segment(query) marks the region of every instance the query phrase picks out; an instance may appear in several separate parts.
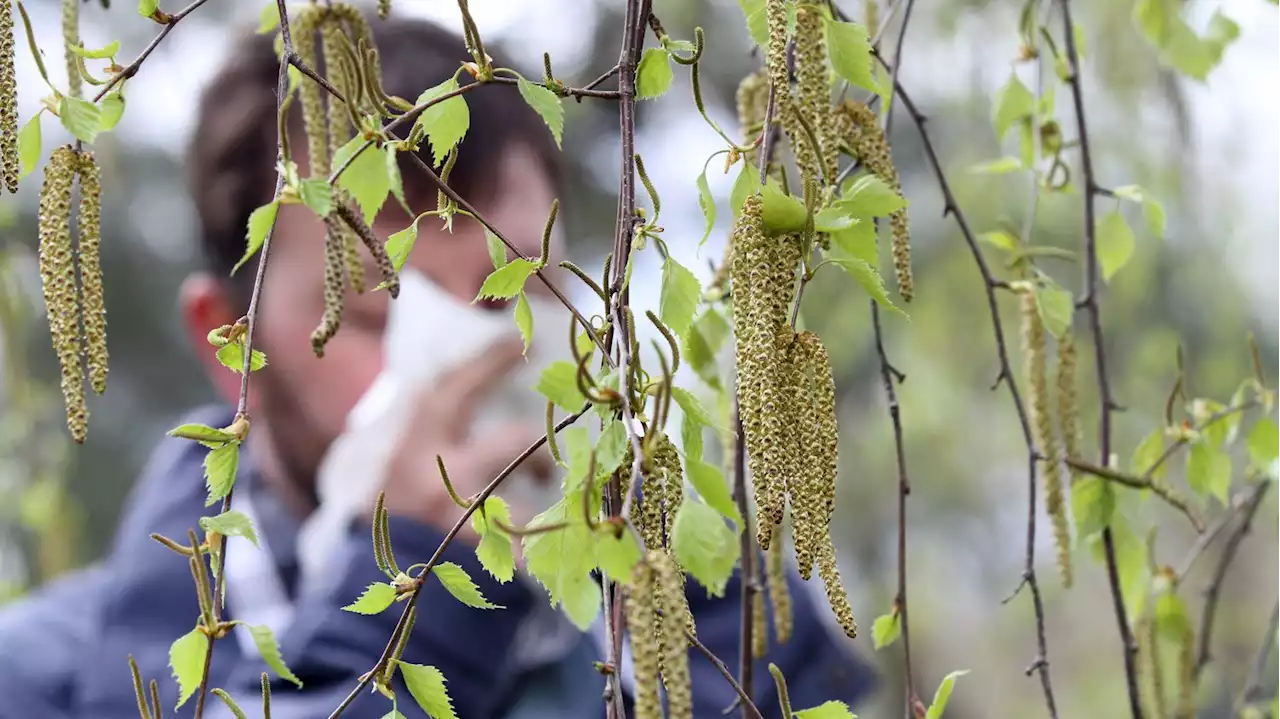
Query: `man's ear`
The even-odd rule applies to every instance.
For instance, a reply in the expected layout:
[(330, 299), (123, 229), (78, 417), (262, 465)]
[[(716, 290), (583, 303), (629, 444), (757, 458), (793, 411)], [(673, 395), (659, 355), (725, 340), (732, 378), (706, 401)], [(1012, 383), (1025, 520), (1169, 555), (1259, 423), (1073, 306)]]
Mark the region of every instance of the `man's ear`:
[(207, 338), (209, 331), (220, 326), (233, 324), (238, 318), (227, 298), (226, 289), (213, 277), (206, 273), (195, 273), (188, 277), (181, 286), (179, 299), (183, 330), (188, 342), (204, 368), (207, 375), (221, 398), (234, 407), (239, 398), (240, 378), (238, 374), (230, 371), (217, 360), (215, 348), (210, 345)]

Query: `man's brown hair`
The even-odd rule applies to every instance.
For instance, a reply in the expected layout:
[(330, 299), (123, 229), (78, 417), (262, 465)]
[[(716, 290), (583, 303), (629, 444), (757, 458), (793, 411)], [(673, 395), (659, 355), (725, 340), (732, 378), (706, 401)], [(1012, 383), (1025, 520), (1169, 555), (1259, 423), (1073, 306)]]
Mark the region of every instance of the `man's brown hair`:
[[(229, 61), (202, 94), (198, 122), (188, 157), (189, 183), (199, 217), (201, 247), (208, 269), (226, 279), (245, 250), (247, 221), (253, 210), (271, 200), (274, 185), (277, 136), (276, 93), (279, 65), (271, 34), (246, 33), (234, 46)], [(512, 87), (496, 86), (478, 89), (465, 95), (470, 111), (470, 125), (449, 178), (449, 185), (472, 203), (482, 203), (498, 192), (497, 177), (503, 154), (519, 143), (531, 148), (542, 161), (554, 187), (561, 183), (560, 155), (547, 128)], [(421, 92), (446, 80), (470, 57), (460, 37), (430, 22), (400, 18), (381, 21), (369, 15), (372, 34), (379, 53), (385, 92), (414, 102)], [(407, 198), (417, 211), (434, 207), (435, 186), (407, 157), (401, 156), (400, 165)], [(294, 102), (288, 117), (290, 138), (301, 138), (302, 122), (299, 103)], [(418, 155), (430, 164), (430, 151), (425, 141)], [(305, 142), (291, 141), (295, 152), (305, 147)], [(502, 52), (485, 47), (497, 59)], [(250, 279), (252, 271), (236, 273)], [(407, 126), (397, 134), (404, 138)]]

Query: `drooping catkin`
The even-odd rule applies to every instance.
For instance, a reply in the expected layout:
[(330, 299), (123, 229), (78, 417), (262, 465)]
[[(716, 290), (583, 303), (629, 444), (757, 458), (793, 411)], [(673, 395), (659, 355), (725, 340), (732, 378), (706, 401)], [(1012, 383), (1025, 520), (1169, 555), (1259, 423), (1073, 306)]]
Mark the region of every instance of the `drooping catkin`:
[(19, 126), (15, 61), (15, 42), (13, 12), (12, 2), (5, 2), (0, 12), (0, 166), (2, 170), (4, 184), (10, 193), (16, 193), (21, 172), (21, 161), (18, 143)]
[[(768, 647), (768, 625), (763, 592), (752, 592), (751, 599), (751, 619), (752, 625), (751, 650), (753, 658), (762, 659), (766, 655)], [(776, 548), (781, 546), (782, 542), (774, 541), (772, 547)]]
[(341, 234), (333, 225), (340, 223), (339, 218), (333, 214), (325, 218), (326, 232), (324, 247), (325, 268), (324, 273), (324, 309), (321, 321), (310, 337), (313, 349), (317, 357), (323, 357), (326, 343), (336, 334), (340, 326), (345, 297), (345, 253), (341, 238)]
[(774, 632), (778, 644), (784, 644), (790, 639), (793, 629), (793, 620), (789, 587), (786, 578), (785, 560), (782, 543), (775, 543), (765, 554), (765, 574), (766, 584), (772, 608)]
[(1034, 290), (1028, 289), (1021, 292), (1020, 314), (1022, 327), (1021, 332), (1030, 401), (1030, 416), (1034, 438), (1041, 455), (1040, 466), (1043, 479), (1046, 511), (1053, 524), (1058, 565), (1064, 586), (1071, 587), (1073, 577), (1070, 554), (1070, 529), (1067, 516), (1062, 485), (1061, 459), (1054, 431), (1050, 403), (1050, 388), (1047, 377), (1046, 330), (1037, 308), (1037, 299)]
[[(901, 185), (897, 171), (892, 161), (891, 149), (875, 113), (865, 105), (847, 99), (837, 107), (836, 113), (845, 117), (832, 119), (833, 124), (845, 133), (842, 138), (857, 159), (872, 173), (897, 193), (901, 195)], [(890, 216), (893, 261), (900, 295), (904, 302), (911, 302), (914, 293), (910, 257), (910, 231), (907, 211), (904, 207)]]
[[(667, 463), (664, 450), (670, 445), (670, 440), (664, 435), (657, 435), (651, 440), (653, 449), (643, 463), (642, 494), (638, 517), (638, 527), (647, 548), (658, 548), (668, 546), (668, 534), (663, 517), (664, 509), (669, 506), (667, 493), (669, 484), (667, 477), (670, 468)], [(630, 461), (628, 457), (625, 478), (629, 482), (631, 475)]]
[(663, 612), (656, 629), (661, 636), (660, 647), (662, 681), (666, 689), (668, 716), (674, 719), (692, 719), (692, 692), (688, 658), (688, 643), (684, 631), (691, 618), (688, 611), (684, 577), (666, 550), (650, 549), (647, 562), (653, 567), (656, 583), (656, 599)]
[(80, 72), (79, 56), (72, 50), (72, 45), (80, 46), (79, 31), (79, 22), (80, 0), (62, 0), (61, 17), (66, 69), (68, 77), (68, 96), (81, 99), (83, 91), (83, 79)]
[[(305, 133), (307, 138), (309, 173), (311, 177), (327, 177), (331, 169), (330, 146), (322, 86), (312, 81), (305, 81), (298, 84), (303, 116)], [(301, 8), (291, 23), (295, 50), (304, 64), (319, 71), (316, 36), (324, 11), (318, 4)]]
[[(838, 159), (838, 145), (831, 137), (830, 95), (828, 81), (827, 51), (822, 16), (814, 6), (797, 8), (796, 14), (795, 61), (797, 84), (794, 107), (804, 119), (820, 148), (804, 147), (809, 144), (803, 141), (797, 151), (798, 159), (802, 149), (806, 160), (802, 165), (802, 180), (825, 181), (829, 183), (835, 175), (835, 166)], [(804, 174), (805, 162), (810, 166), (810, 173)]]
[(353, 290), (358, 294), (363, 294), (366, 288), (364, 266), (359, 254), (357, 238), (353, 232), (346, 232), (342, 239), (344, 247), (346, 271)]
[(1188, 622), (1178, 642), (1178, 703), (1176, 711), (1176, 719), (1195, 719), (1196, 711), (1196, 651), (1195, 631)]
[(391, 0), (378, 0), (377, 7), (377, 13), (380, 20), (386, 20), (391, 10)]
[[(1057, 383), (1057, 401), (1058, 419), (1066, 458), (1081, 458), (1078, 394), (1076, 378), (1077, 355), (1072, 332), (1069, 330), (1058, 340)], [(1079, 478), (1079, 471), (1069, 466), (1071, 483), (1074, 484)]]
[(786, 56), (787, 34), (787, 17), (785, 0), (766, 0), (766, 13), (768, 32), (766, 63), (770, 81), (773, 86), (776, 100), (780, 101), (789, 97), (789, 75)]
[[(796, 557), (802, 578), (809, 579), (816, 546), (817, 516), (815, 510), (821, 500), (814, 495), (815, 489), (812, 485), (813, 473), (808, 470), (816, 449), (815, 420), (809, 389), (806, 348), (797, 341), (796, 334), (788, 327), (778, 334), (778, 351), (781, 357), (780, 378), (783, 439), (788, 449), (782, 471), (787, 478), (787, 501), (791, 508), (792, 534)], [(768, 550), (772, 554), (776, 547), (770, 546)]]
[(659, 663), (660, 651), (657, 636), (653, 630), (656, 618), (655, 605), (656, 592), (654, 571), (645, 561), (636, 564), (633, 570), (632, 583), (627, 592), (624, 603), (635, 678), (634, 715), (637, 719), (662, 719), (662, 710), (659, 681)]
[(1140, 669), (1147, 679), (1148, 700), (1152, 715), (1156, 717), (1167, 717), (1164, 678), (1159, 653), (1159, 636), (1157, 624), (1151, 614), (1147, 613), (1138, 620), (1135, 633), (1138, 644), (1138, 656)]
[(362, 215), (352, 209), (346, 193), (340, 192), (335, 194), (334, 214), (330, 216), (341, 220), (338, 224), (357, 236), (373, 258), (388, 292), (393, 299), (398, 297), (400, 287), (398, 274), (384, 244), (377, 237)]
[(93, 153), (89, 151), (79, 153), (78, 163), (80, 196), (78, 223), (78, 263), (83, 313), (85, 352), (90, 382), (95, 393), (102, 394), (105, 390), (108, 372), (107, 332), (103, 280), (100, 258), (101, 230), (101, 173)]
[(796, 335), (794, 355), (796, 382), (792, 403), (801, 408), (797, 421), (801, 462), (796, 471), (798, 491), (792, 491), (794, 532), (798, 567), (802, 578), (808, 579), (823, 542), (830, 536), (830, 521), (834, 508), (835, 483), (838, 464), (838, 431), (835, 413), (834, 381), (828, 355), (820, 337), (816, 333), (805, 331)]
[[(357, 103), (359, 90), (353, 67), (342, 59), (340, 47), (345, 40), (341, 21), (332, 10), (322, 22), (320, 27), (322, 50), (325, 61), (328, 79), (350, 102)], [(331, 94), (325, 94), (327, 130), (330, 156), (336, 157), (339, 150), (351, 139), (353, 132), (346, 103), (340, 102)]]
[(86, 437), (88, 413), (85, 401), (84, 378), (81, 360), (80, 307), (75, 277), (75, 262), (71, 242), (71, 195), (78, 165), (77, 153), (69, 144), (53, 150), (46, 165), (39, 206), (39, 260), (43, 292), (53, 345), (58, 356), (61, 369), (61, 384), (68, 427), (75, 441), (82, 444)]
[(834, 545), (829, 533), (820, 546), (817, 561), (820, 575), (823, 581), (829, 604), (836, 616), (839, 624), (849, 638), (857, 638), (857, 625), (840, 574), (836, 561)]

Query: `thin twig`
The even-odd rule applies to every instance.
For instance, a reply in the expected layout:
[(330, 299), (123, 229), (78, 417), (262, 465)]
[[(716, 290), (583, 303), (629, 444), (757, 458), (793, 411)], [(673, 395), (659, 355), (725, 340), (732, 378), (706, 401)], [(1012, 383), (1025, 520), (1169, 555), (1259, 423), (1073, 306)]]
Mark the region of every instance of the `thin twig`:
[[(530, 456), (548, 441), (546, 433), (515, 458), (478, 493), (474, 497), (471, 504), (455, 522), (417, 577), (424, 581), (441, 559), (445, 551), (476, 510), (484, 505), (488, 497)], [(417, 601), (422, 588), (426, 583), (422, 580), (412, 592), (391, 637), (374, 667), (361, 678), (356, 686), (330, 715), (327, 719), (338, 719), (355, 699), (385, 667), (407, 623), (409, 614)], [(586, 405), (582, 409), (560, 421), (555, 427), (556, 434), (572, 424), (589, 410), (590, 405)]]
[[(761, 590), (755, 535), (752, 529), (747, 495), (746, 474), (746, 456), (743, 427), (737, 396), (735, 392), (733, 423), (735, 434), (733, 462), (733, 490), (735, 503), (743, 522), (739, 539), (742, 570), (740, 589), (740, 603), (739, 665), (738, 682), (746, 696), (752, 694), (754, 659), (753, 655), (754, 633), (753, 605), (756, 597)], [(749, 719), (750, 711), (744, 703), (742, 709), (743, 719)]]
[(1079, 459), (1067, 457), (1064, 462), (1071, 467), (1102, 479), (1136, 489), (1148, 489), (1184, 514), (1198, 533), (1205, 533), (1205, 523), (1198, 510), (1162, 483), (1113, 469), (1099, 466)]
[(690, 644), (712, 663), (738, 695), (745, 716), (751, 719), (763, 719), (762, 715), (742, 685), (736, 680), (727, 666), (707, 647), (692, 633), (686, 627), (685, 634)]
[(1263, 481), (1256, 484), (1257, 488), (1249, 498), (1243, 510), (1240, 523), (1228, 537), (1215, 569), (1212, 579), (1205, 591), (1205, 600), (1197, 633), (1198, 646), (1194, 677), (1198, 680), (1204, 668), (1211, 660), (1210, 647), (1214, 622), (1219, 599), (1227, 573), (1238, 553), (1243, 540), (1250, 531), (1254, 517), (1266, 494), (1271, 482)]
[(894, 95), (902, 104), (917, 126), (925, 153), (944, 198), (944, 214), (954, 218), (982, 276), (996, 346), (999, 370), (993, 389), (1003, 382), (1008, 389), (1019, 420), (1028, 454), (1028, 474), (1029, 480), (1027, 536), (1024, 566), (1021, 580), (1011, 599), (1025, 586), (1031, 589), (1036, 620), (1038, 655), (1029, 667), (1039, 674), (1045, 700), (1050, 716), (1056, 719), (1057, 710), (1050, 677), (1043, 602), (1035, 572), (1036, 466), (1041, 454), (1035, 445), (1028, 415), (1013, 372), (995, 293), (997, 289), (1008, 286), (995, 278), (962, 211), (948, 182), (926, 127), (927, 118), (922, 114), (900, 82), (894, 82)]
[[(1243, 412), (1259, 405), (1259, 401), (1255, 398), (1242, 401), (1240, 404), (1225, 408), (1211, 415), (1193, 428), (1196, 433), (1202, 432), (1213, 425), (1235, 414)], [(1165, 449), (1159, 457), (1145, 470), (1143, 478), (1148, 480), (1183, 447), (1191, 443), (1192, 437), (1189, 433), (1179, 436), (1175, 442)]]
[[(619, 100), (621, 96), (619, 91), (609, 90), (598, 90), (587, 88), (576, 88), (565, 86), (558, 90), (557, 94), (563, 93), (568, 96), (579, 98), (587, 97), (599, 99)], [(516, 85), (520, 81), (515, 78), (495, 77), (489, 81), (495, 84)]]
[[(1099, 465), (1109, 464), (1112, 436), (1112, 414), (1117, 406), (1112, 393), (1107, 365), (1104, 333), (1102, 328), (1099, 295), (1099, 277), (1094, 199), (1099, 190), (1092, 162), (1081, 84), (1080, 67), (1069, 0), (1057, 0), (1062, 10), (1064, 40), (1068, 72), (1067, 82), (1071, 89), (1082, 168), (1082, 189), (1084, 197), (1084, 299), (1077, 305), (1087, 312), (1094, 345), (1095, 372), (1100, 404), (1099, 441)], [(1131, 713), (1134, 719), (1142, 719), (1143, 713), (1139, 688), (1136, 656), (1138, 648), (1133, 636), (1122, 592), (1112, 530), (1108, 526), (1102, 534), (1104, 552), (1117, 626), (1123, 647), (1126, 682)]]
[(1263, 677), (1272, 653), (1280, 621), (1280, 602), (1273, 606), (1270, 616), (1268, 629), (1263, 638), (1263, 642), (1256, 655), (1250, 671), (1248, 679), (1237, 698), (1234, 708), (1238, 714), (1262, 689)]
[(591, 82), (584, 86), (583, 90), (590, 90), (595, 88), (617, 74), (619, 70), (619, 66), (615, 64), (612, 68)]
[(1233, 520), (1238, 513), (1252, 502), (1254, 494), (1263, 491), (1263, 483), (1252, 485), (1246, 490), (1233, 497), (1229, 505), (1230, 511), (1219, 516), (1217, 520), (1200, 536), (1176, 569), (1176, 576), (1179, 582), (1186, 578), (1197, 560), (1204, 554), (1208, 547), (1216, 538)]
[(140, 53), (137, 58), (122, 70), (111, 77), (94, 97), (93, 102), (98, 102), (104, 97), (119, 83), (136, 75), (141, 66), (176, 25), (180, 21), (189, 14), (204, 4), (208, 0), (194, 0), (193, 2), (178, 12), (168, 16), (168, 20), (161, 30)]

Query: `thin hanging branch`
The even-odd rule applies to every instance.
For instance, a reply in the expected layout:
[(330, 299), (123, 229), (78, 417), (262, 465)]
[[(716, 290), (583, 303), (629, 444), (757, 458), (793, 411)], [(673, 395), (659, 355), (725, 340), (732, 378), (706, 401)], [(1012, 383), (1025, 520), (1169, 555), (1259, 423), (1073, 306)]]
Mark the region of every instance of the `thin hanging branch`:
[[(1086, 311), (1094, 347), (1095, 371), (1100, 404), (1099, 443), (1099, 464), (1105, 466), (1109, 463), (1112, 449), (1112, 414), (1117, 408), (1111, 388), (1105, 348), (1105, 338), (1101, 323), (1099, 292), (1099, 269), (1094, 199), (1100, 192), (1092, 162), (1081, 84), (1079, 58), (1069, 0), (1058, 0), (1062, 12), (1064, 41), (1069, 74), (1066, 80), (1071, 89), (1081, 161), (1084, 202), (1084, 296), (1077, 306)], [(1139, 688), (1136, 658), (1138, 648), (1132, 632), (1123, 597), (1112, 530), (1108, 527), (1102, 533), (1103, 547), (1117, 625), (1123, 647), (1125, 674), (1131, 713), (1134, 719), (1144, 717)]]

